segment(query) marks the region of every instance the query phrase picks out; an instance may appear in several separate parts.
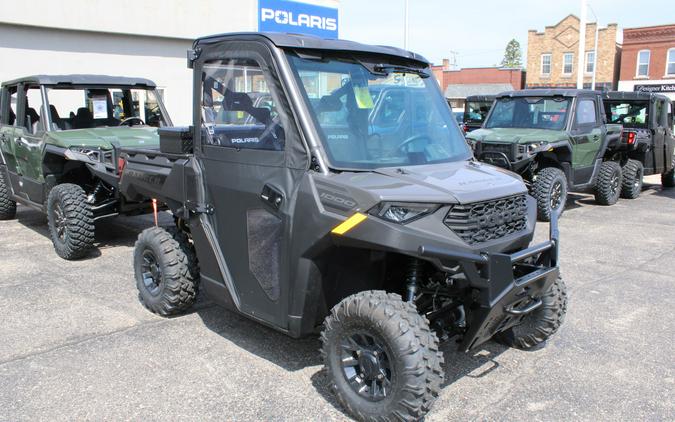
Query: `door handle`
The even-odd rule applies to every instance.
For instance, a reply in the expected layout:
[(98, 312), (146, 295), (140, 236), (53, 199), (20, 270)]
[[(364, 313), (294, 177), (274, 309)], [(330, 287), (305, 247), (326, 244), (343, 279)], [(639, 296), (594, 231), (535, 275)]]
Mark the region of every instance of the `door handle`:
[(271, 206), (275, 209), (279, 209), (283, 202), (283, 194), (277, 189), (269, 184), (265, 184), (261, 193), (260, 198), (266, 203)]

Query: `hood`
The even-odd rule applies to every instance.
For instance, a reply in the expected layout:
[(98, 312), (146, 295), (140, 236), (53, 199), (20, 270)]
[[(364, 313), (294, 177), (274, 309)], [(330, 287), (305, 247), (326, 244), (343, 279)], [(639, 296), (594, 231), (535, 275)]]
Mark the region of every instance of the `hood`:
[(515, 143), (526, 144), (536, 142), (547, 142), (551, 143), (568, 139), (566, 132), (562, 131), (543, 129), (511, 128), (494, 128), (492, 129), (480, 129), (473, 131), (466, 135), (467, 138), (475, 141), (501, 143)]
[(66, 148), (73, 146), (81, 146), (98, 147), (104, 149), (112, 149), (112, 142), (117, 142), (122, 147), (150, 147), (159, 145), (159, 138), (156, 127), (106, 127), (86, 129), (79, 129), (48, 132), (48, 136), (54, 145)]
[(475, 161), (462, 161), (452, 163), (379, 169), (372, 172), (356, 173), (343, 173), (337, 176), (347, 186), (366, 191), (381, 201), (424, 202), (444, 204), (451, 203), (468, 203), (500, 198), (528, 192), (520, 177), (503, 169)]

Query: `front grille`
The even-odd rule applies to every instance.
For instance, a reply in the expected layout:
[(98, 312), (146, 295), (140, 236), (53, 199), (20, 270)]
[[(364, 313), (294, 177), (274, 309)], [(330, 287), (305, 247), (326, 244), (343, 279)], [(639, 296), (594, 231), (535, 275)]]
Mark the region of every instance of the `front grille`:
[(488, 143), (481, 143), (482, 152), (493, 152), (502, 153), (506, 155), (510, 160), (513, 160), (513, 148), (512, 144)]
[(444, 224), (467, 243), (472, 244), (482, 243), (501, 238), (526, 229), (527, 223), (527, 204), (526, 195), (522, 194), (496, 200), (466, 204), (453, 205), (444, 219)]

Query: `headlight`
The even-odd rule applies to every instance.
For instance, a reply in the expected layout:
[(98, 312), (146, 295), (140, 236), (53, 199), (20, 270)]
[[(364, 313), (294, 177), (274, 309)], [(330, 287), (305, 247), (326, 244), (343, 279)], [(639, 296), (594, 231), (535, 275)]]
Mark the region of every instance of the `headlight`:
[(97, 148), (92, 148), (76, 146), (72, 146), (66, 153), (66, 158), (77, 160), (81, 160), (86, 157), (90, 161), (97, 162), (101, 162), (101, 150)]
[(411, 203), (383, 202), (370, 210), (368, 214), (378, 217), (387, 221), (401, 224), (405, 224), (432, 213), (436, 211), (439, 207), (437, 204)]
[(547, 142), (535, 143), (537, 142), (530, 144), (527, 145), (527, 150), (529, 154), (533, 154), (539, 152), (547, 150), (549, 146)]

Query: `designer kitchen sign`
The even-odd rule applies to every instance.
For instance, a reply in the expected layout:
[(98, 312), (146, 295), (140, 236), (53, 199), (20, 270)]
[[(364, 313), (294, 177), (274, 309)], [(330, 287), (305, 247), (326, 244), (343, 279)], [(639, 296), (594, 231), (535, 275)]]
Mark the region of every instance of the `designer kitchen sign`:
[(639, 85), (635, 85), (633, 89), (637, 92), (655, 93), (660, 92), (671, 93), (675, 93), (675, 83), (668, 83), (666, 84), (654, 84), (644, 85), (646, 84)]
[(338, 38), (338, 9), (288, 0), (258, 0), (258, 25), (259, 31), (298, 33), (318, 36), (324, 38)]

